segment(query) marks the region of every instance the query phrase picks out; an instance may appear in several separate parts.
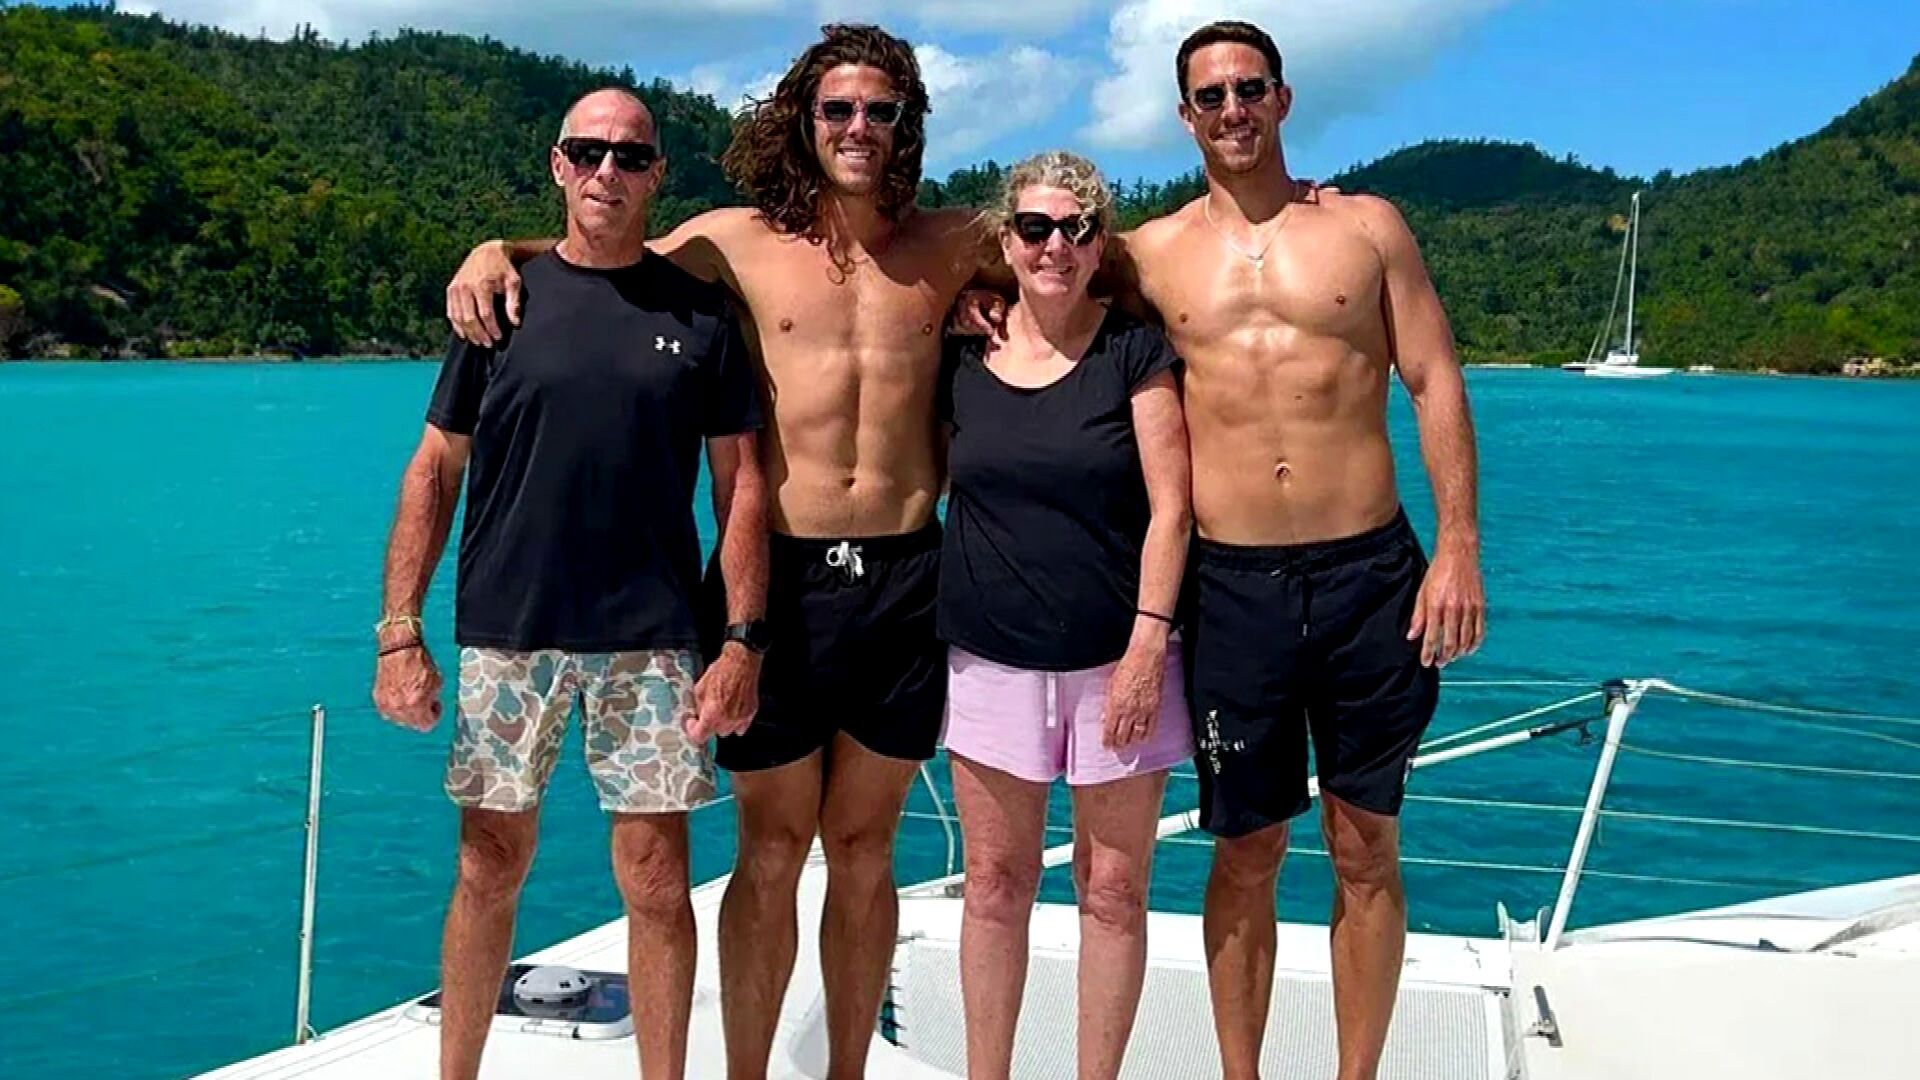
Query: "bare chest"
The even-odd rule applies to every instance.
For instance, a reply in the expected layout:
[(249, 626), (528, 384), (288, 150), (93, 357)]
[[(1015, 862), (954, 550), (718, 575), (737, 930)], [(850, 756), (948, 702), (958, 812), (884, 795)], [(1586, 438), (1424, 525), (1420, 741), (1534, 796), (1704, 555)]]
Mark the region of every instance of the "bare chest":
[(767, 243), (745, 260), (735, 261), (735, 269), (763, 354), (770, 363), (787, 354), (918, 352), (938, 348), (940, 331), (961, 283), (911, 253), (853, 260), (836, 259), (821, 245), (788, 240)]
[(1210, 351), (1239, 342), (1249, 345), (1335, 340), (1363, 347), (1384, 331), (1381, 264), (1372, 246), (1349, 230), (1311, 218), (1291, 223), (1265, 249), (1242, 240), (1235, 245), (1207, 226), (1188, 227), (1142, 268), (1142, 288), (1164, 321), (1169, 336), (1180, 352)]

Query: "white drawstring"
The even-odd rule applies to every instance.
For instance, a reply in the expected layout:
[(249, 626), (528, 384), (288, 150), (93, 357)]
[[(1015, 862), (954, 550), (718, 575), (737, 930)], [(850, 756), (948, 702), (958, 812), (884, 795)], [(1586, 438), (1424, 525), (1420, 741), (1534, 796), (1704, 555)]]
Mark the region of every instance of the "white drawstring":
[(864, 577), (864, 565), (861, 555), (861, 548), (844, 539), (836, 546), (829, 549), (824, 560), (829, 567), (839, 570), (850, 581)]

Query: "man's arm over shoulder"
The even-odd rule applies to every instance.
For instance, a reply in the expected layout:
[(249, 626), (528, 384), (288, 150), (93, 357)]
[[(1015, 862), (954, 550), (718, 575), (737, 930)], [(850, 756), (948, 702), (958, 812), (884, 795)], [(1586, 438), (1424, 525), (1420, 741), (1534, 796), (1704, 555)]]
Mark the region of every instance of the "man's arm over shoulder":
[(1156, 326), (1165, 325), (1160, 312), (1151, 299), (1150, 272), (1169, 259), (1169, 248), (1180, 227), (1174, 215), (1151, 220), (1127, 232), (1115, 234), (1109, 241), (1101, 266), (1090, 288), (1099, 294), (1109, 296), (1122, 309)]
[(723, 283), (738, 295), (740, 288), (733, 266), (743, 243), (748, 239), (752, 230), (766, 228), (757, 211), (750, 208), (730, 207), (710, 210), (692, 217), (665, 235), (649, 241), (649, 249), (667, 258), (680, 268), (704, 281)]
[(446, 288), (446, 316), (459, 337), (473, 345), (487, 347), (501, 343), (510, 327), (519, 324), (522, 298), (519, 266), (553, 249), (560, 242), (555, 237), (526, 240), (485, 240), (468, 253)]
[[(981, 211), (963, 206), (916, 211), (913, 217), (914, 227), (960, 281), (973, 282), (984, 272), (991, 274), (996, 267), (1004, 271), (997, 238), (983, 220)], [(1012, 281), (1009, 272), (1005, 280)]]

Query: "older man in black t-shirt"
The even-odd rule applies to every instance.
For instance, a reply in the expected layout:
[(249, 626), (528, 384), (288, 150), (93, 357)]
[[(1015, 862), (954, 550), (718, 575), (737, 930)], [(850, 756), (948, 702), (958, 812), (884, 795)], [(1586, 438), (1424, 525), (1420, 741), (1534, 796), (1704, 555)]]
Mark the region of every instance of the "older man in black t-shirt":
[[(590, 94), (570, 109), (550, 163), (569, 210), (566, 240), (525, 267), (522, 322), (493, 348), (454, 342), (433, 395), (424, 438), (407, 471), (388, 554), (375, 700), (391, 720), (426, 731), (437, 720), (441, 680), (421, 638), (420, 603), (449, 531), (462, 473), (467, 472), (467, 507), (458, 560), (455, 639), (460, 646), (459, 718), (446, 776), (447, 792), (461, 809), (460, 867), (443, 943), (442, 1078), (475, 1078), (511, 948), (515, 905), (536, 845), (537, 809), (571, 714), (580, 708), (587, 760), (603, 808), (614, 814), (613, 866), (629, 915), (630, 973), (642, 1069), (648, 1079), (683, 1075), (697, 945), (688, 890), (687, 811), (715, 794), (708, 736), (744, 731), (755, 709), (761, 635), (749, 629), (764, 607), (766, 544), (764, 491), (753, 434), (761, 422), (751, 364), (725, 294), (644, 250), (646, 208), (663, 175), (651, 115), (626, 90)], [(703, 439), (711, 467), (731, 639), (702, 674), (695, 614), (701, 562), (692, 509)]]

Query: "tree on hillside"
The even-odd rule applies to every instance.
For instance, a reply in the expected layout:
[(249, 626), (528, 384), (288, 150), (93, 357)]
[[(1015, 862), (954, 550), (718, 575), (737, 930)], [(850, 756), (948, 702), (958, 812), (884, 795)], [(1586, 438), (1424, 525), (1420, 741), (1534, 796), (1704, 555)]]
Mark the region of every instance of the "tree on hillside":
[[(406, 32), (345, 46), (306, 30), (278, 43), (91, 7), (0, 9), (0, 299), (0, 351), (68, 347), (102, 354), (436, 352), (444, 339), (443, 283), (479, 237), (555, 233), (562, 221), (544, 162), (563, 108), (584, 91), (611, 84), (634, 88), (654, 109), (670, 166), (650, 224), (658, 233), (709, 207), (740, 202), (717, 165), (733, 121), (709, 99), (654, 81), (456, 35)], [(1640, 304), (1645, 353), (1653, 363), (1833, 370), (1851, 356), (1920, 357), (1920, 59), (1910, 71), (1818, 132), (1739, 165), (1639, 181), (1520, 145), (1463, 139), (1421, 143), (1341, 173), (1333, 183), (1391, 197), (1414, 227), (1466, 358), (1550, 361), (1584, 353), (1605, 314), (1618, 257), (1620, 217), (1634, 188), (1646, 190)], [(1117, 217), (1123, 229), (1179, 208), (1207, 190), (1199, 170), (1164, 181), (1115, 181)], [(1006, 168), (991, 161), (922, 184), (925, 205), (983, 207), (998, 197)]]

